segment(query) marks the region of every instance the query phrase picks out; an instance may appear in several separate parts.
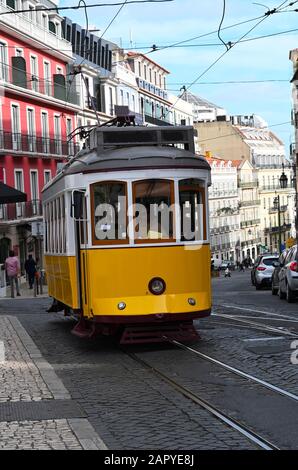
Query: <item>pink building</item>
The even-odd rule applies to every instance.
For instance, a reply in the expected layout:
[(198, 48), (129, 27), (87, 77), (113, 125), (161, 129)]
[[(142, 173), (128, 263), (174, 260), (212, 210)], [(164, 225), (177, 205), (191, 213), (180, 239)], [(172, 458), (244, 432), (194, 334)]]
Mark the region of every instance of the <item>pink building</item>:
[[(20, 0), (16, 3), (12, 0), (4, 0), (0, 5), (0, 180), (26, 193), (27, 203), (9, 204), (0, 206), (0, 264), (6, 256), (8, 249), (12, 248), (17, 252), (23, 264), (29, 252), (41, 258), (42, 223), (41, 192), (43, 187), (56, 173), (58, 165), (75, 152), (75, 144), (67, 141), (67, 137), (76, 126), (76, 115), (79, 108), (79, 96), (76, 92), (72, 76), (69, 72), (72, 61), (72, 45), (62, 37), (61, 17), (54, 11), (46, 9), (57, 5), (48, 1), (43, 7), (43, 2)], [(23, 13), (15, 13), (15, 8), (31, 10)]]

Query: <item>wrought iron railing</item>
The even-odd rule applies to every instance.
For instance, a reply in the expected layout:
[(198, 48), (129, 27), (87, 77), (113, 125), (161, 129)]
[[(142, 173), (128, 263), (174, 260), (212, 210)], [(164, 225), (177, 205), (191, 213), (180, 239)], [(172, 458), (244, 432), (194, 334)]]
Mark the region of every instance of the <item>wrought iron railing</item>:
[(0, 130), (0, 151), (17, 151), (29, 153), (63, 156), (74, 155), (79, 149), (79, 145), (75, 143), (62, 140), (49, 138), (33, 135), (9, 132)]
[[(76, 90), (74, 81), (69, 82), (66, 80), (64, 84), (60, 81), (56, 81), (49, 78), (45, 79), (21, 69), (11, 66), (6, 63), (0, 62), (0, 79), (7, 83), (39, 93), (45, 95), (76, 105), (80, 105), (80, 95)], [(61, 75), (62, 78), (66, 79)]]
[(18, 203), (0, 204), (0, 221), (8, 221), (21, 219), (25, 219), (35, 217), (42, 216), (42, 204), (40, 200), (30, 200), (32, 201)]

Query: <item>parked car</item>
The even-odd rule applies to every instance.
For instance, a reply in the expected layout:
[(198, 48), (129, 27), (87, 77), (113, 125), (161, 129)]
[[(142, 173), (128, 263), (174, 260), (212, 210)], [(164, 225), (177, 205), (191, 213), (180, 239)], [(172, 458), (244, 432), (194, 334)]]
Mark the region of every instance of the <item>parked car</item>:
[(284, 250), (277, 261), (273, 263), (274, 269), (272, 277), (272, 283), (271, 287), (272, 291), (272, 295), (277, 295), (277, 294), (279, 290), (279, 276), (281, 268), (284, 264), (288, 251), (289, 250)]
[(291, 248), (287, 253), (284, 263), (280, 266), (279, 279), (279, 296), (281, 299), (285, 298), (289, 303), (294, 302), (298, 294), (298, 274), (297, 251), (297, 245)]
[(255, 261), (252, 268), (251, 273), (251, 279), (252, 285), (256, 286), (255, 281), (255, 276), (257, 268), (259, 265), (261, 261), (264, 256), (276, 256), (270, 253), (264, 253), (259, 255), (258, 256)]
[(222, 270), (227, 270), (225, 269), (229, 268), (229, 270), (233, 270), (234, 272), (235, 268), (235, 263), (232, 261), (222, 261), (220, 268)]
[(275, 268), (274, 269), (273, 263), (278, 261), (279, 257), (278, 255), (265, 254), (261, 256), (258, 264), (255, 269), (254, 280), (256, 290), (260, 290), (263, 286), (271, 286), (273, 272)]

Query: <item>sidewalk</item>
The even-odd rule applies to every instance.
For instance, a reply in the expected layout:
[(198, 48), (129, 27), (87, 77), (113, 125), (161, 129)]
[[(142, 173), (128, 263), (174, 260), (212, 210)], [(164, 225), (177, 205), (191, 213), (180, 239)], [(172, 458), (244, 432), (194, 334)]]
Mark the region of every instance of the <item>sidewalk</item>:
[[(21, 295), (20, 297), (16, 296), (16, 292), (15, 294), (15, 298), (14, 300), (23, 298), (34, 298), (34, 289), (29, 289), (29, 285), (24, 276), (23, 275), (21, 279), (20, 290)], [(39, 294), (36, 296), (40, 298), (48, 297), (48, 290), (47, 285), (42, 285), (43, 294)], [(10, 286), (6, 286), (6, 294), (5, 299), (11, 298), (11, 290)]]
[[(0, 394), (0, 450), (17, 449), (65, 449), (77, 450), (88, 449), (106, 449), (105, 445), (87, 419), (82, 409), (72, 398), (52, 367), (43, 357), (33, 341), (16, 317), (0, 315), (0, 375), (1, 379)], [(15, 300), (17, 309), (17, 297)]]

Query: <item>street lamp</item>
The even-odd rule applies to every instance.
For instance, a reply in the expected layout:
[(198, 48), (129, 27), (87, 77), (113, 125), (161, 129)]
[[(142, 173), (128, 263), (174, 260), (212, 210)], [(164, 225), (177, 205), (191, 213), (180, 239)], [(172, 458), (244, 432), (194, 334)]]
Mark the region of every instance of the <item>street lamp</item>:
[[(274, 209), (278, 211), (278, 220), (279, 240), (279, 253), (281, 253), (281, 248), (282, 244), (281, 237), (281, 219), (280, 200), (280, 195), (277, 195), (274, 199)], [(279, 179), (281, 189), (286, 189), (288, 185), (288, 178), (286, 174), (284, 172), (284, 163), (282, 166), (283, 170), (282, 174)]]

